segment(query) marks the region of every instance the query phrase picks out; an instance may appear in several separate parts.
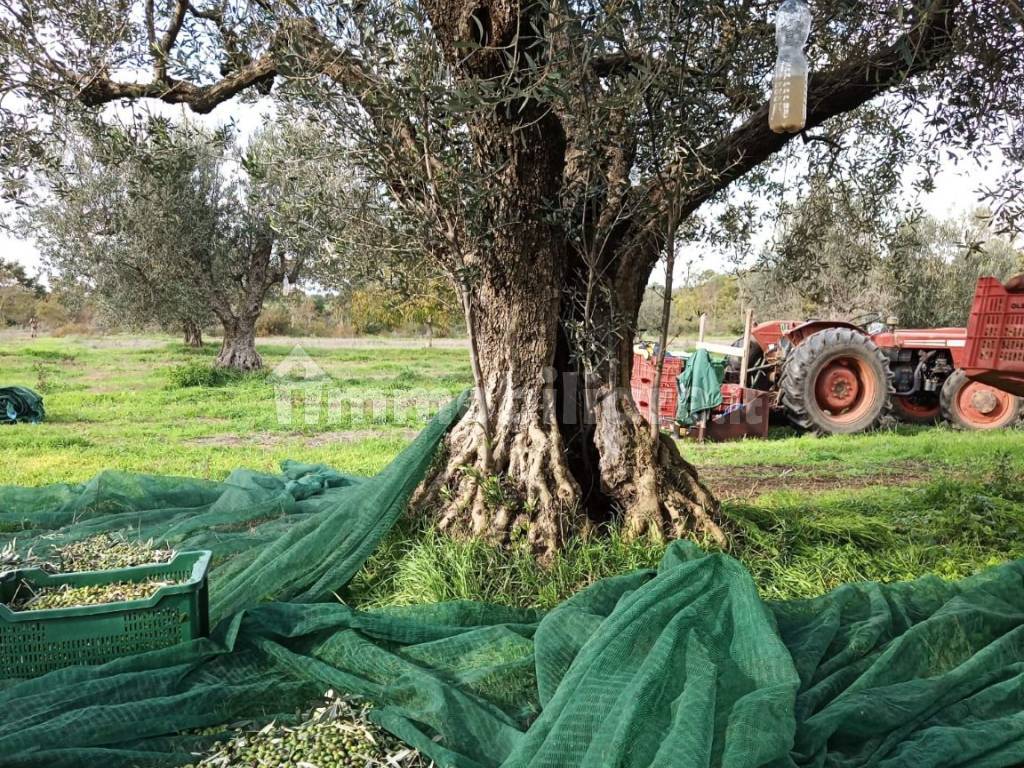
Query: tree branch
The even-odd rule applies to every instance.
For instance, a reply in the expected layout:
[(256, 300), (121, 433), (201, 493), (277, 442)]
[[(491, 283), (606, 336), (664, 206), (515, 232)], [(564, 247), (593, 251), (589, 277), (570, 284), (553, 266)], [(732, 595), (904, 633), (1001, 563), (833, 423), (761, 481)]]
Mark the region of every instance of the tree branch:
[(177, 0), (173, 16), (167, 30), (157, 46), (155, 46), (154, 54), (156, 58), (156, 79), (162, 81), (167, 79), (169, 55), (175, 44), (179, 33), (182, 27), (189, 4), (186, 0)]
[(274, 77), (277, 72), (277, 66), (272, 56), (264, 55), (251, 63), (231, 73), (220, 80), (209, 85), (201, 86), (182, 80), (174, 80), (124, 83), (112, 80), (107, 74), (100, 73), (84, 80), (79, 92), (79, 98), (86, 106), (97, 106), (124, 99), (154, 98), (172, 104), (185, 104), (194, 112), (202, 114), (207, 113), (244, 90)]
[[(948, 54), (954, 11), (961, 0), (934, 0), (917, 25), (891, 45), (837, 69), (813, 75), (810, 79), (806, 130), (813, 129), (831, 118), (851, 111), (907, 80), (932, 68), (936, 58)], [(645, 193), (652, 215), (637, 232), (642, 237), (665, 231), (664, 222), (671, 212), (681, 221), (710, 198), (782, 149), (796, 135), (779, 135), (770, 130), (768, 121), (769, 103), (766, 102), (733, 132), (696, 157), (689, 152), (666, 173), (671, 180), (668, 184), (650, 184)], [(657, 247), (646, 257), (657, 259)]]
[[(251, 62), (251, 58), (243, 48), (238, 35), (225, 20), (222, 9), (202, 9), (189, 1), (188, 6), (190, 14), (196, 18), (211, 22), (217, 29), (221, 36), (228, 61), (237, 68), (247, 65)], [(221, 74), (225, 76), (228, 72), (222, 69)]]
[[(734, 131), (698, 154), (689, 150), (680, 152), (681, 160), (639, 189), (631, 209), (645, 213), (624, 216), (609, 239), (616, 256), (610, 270), (620, 306), (639, 306), (648, 279), (664, 247), (667, 224), (670, 220), (683, 221), (709, 199), (784, 147), (796, 135), (777, 135), (770, 130), (768, 120), (769, 103), (765, 103)], [(926, 71), (933, 66), (935, 57), (945, 55), (948, 49), (952, 22), (951, 14), (961, 0), (934, 0), (917, 25), (892, 44), (831, 71), (812, 75), (809, 85), (807, 130), (819, 126), (830, 118), (851, 111), (909, 78)]]
[(680, 66), (656, 60), (652, 60), (649, 55), (624, 51), (599, 55), (591, 58), (589, 63), (594, 74), (599, 77), (603, 78), (621, 75), (635, 74), (645, 69), (664, 69), (669, 68), (679, 78), (690, 78), (694, 80), (705, 80), (709, 77), (719, 75), (725, 68), (724, 66), (712, 72), (689, 66)]

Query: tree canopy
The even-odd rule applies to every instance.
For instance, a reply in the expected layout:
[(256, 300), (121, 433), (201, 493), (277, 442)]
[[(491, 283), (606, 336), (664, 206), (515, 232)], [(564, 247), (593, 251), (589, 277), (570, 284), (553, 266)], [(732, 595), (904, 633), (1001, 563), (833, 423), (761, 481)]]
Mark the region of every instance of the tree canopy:
[(240, 146), (230, 130), (209, 131), (187, 121), (179, 124), (152, 117), (123, 126), (89, 124), (68, 135), (58, 161), (43, 174), (51, 196), (31, 210), (24, 227), (35, 236), (49, 268), (67, 279), (77, 280), (100, 297), (109, 313), (138, 327), (154, 322), (192, 338), (214, 317), (224, 328), (225, 341), (220, 360), (225, 365), (249, 370), (259, 364), (252, 345), (253, 326), (269, 291), (286, 280), (297, 283), (307, 263), (323, 248), (329, 227), (321, 222), (336, 203), (342, 171), (310, 150), (316, 135), (303, 127), (272, 127), (259, 133), (248, 146)]
[(0, 328), (10, 324), (24, 324), (34, 316), (37, 300), (45, 296), (46, 290), (36, 277), (30, 276), (24, 266), (0, 257)]
[[(804, 143), (768, 128), (768, 84), (775, 54), (771, 3), (764, 0), (512, 0), (362, 0), (344, 5), (324, 0), (58, 2), (54, 0), (0, 0), (0, 127), (9, 194), (32, 187), (30, 168), (47, 133), (69, 112), (149, 98), (207, 113), (231, 99), (273, 95), (282, 116), (314, 119), (358, 168), (364, 189), (386, 210), (403, 251), (436, 262), (459, 291), (479, 359), (477, 398), (448, 439), (450, 461), (426, 487), (423, 499), (438, 502), (441, 528), (506, 538), (524, 522), (535, 545), (549, 549), (576, 528), (622, 516), (631, 535), (702, 530), (722, 540), (716, 504), (671, 443), (650, 434), (629, 396), (628, 382), (638, 311), (651, 271), (678, 235), (742, 245), (762, 201), (802, 182), (795, 170), (855, 185), (873, 199), (893, 198), (909, 162), (924, 166), (924, 187), (948, 150), (981, 155), (1000, 150), (1011, 163), (1021, 163), (1024, 125), (1024, 17), (1018, 3), (987, 0), (902, 0), (898, 2), (817, 1), (808, 52), (812, 69)], [(1024, 220), (1019, 170), (990, 191), (988, 203), (1004, 227)], [(495, 504), (478, 479), (496, 473), (523, 504)], [(734, 185), (744, 185), (753, 195), (725, 196)]]

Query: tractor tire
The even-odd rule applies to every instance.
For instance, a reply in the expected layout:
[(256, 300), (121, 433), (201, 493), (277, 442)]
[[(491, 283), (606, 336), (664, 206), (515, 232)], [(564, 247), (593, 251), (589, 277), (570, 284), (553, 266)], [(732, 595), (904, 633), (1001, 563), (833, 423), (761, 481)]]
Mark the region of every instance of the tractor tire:
[(791, 423), (798, 428), (822, 435), (853, 434), (876, 428), (891, 418), (892, 374), (887, 357), (867, 335), (848, 328), (830, 328), (815, 333), (787, 354), (783, 366), (780, 384), (781, 402)]
[[(767, 391), (772, 387), (767, 375), (763, 371), (753, 372), (748, 372), (747, 382), (740, 382), (739, 379), (742, 362), (739, 357), (728, 356), (726, 360), (726, 367), (727, 381), (733, 381), (749, 388)], [(747, 348), (748, 366), (752, 368), (762, 365), (764, 360), (764, 351), (756, 340), (751, 338)], [(732, 347), (743, 348), (743, 336), (733, 342)]]
[(968, 378), (962, 370), (957, 370), (947, 378), (941, 391), (940, 401), (943, 416), (956, 428), (966, 430), (991, 430), (1011, 426), (1018, 422), (1024, 412), (1024, 399)]
[(892, 398), (894, 415), (901, 423), (921, 425), (933, 425), (941, 421), (943, 417), (941, 406), (939, 399), (933, 392), (924, 395), (902, 396), (896, 396)]

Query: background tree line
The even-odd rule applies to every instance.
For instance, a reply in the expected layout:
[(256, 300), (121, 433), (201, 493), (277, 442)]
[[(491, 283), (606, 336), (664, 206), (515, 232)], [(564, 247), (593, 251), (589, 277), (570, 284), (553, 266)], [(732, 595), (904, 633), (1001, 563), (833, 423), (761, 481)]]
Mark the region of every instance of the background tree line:
[[(766, 246), (751, 265), (726, 272), (707, 270), (684, 276), (683, 284), (672, 291), (670, 337), (692, 339), (697, 333), (700, 314), (707, 313), (707, 333), (725, 338), (742, 332), (744, 309), (753, 308), (756, 320), (817, 318), (848, 319), (876, 315), (882, 319), (895, 318), (902, 327), (965, 326), (977, 279), (985, 274), (1005, 279), (1024, 270), (1024, 252), (1019, 243), (997, 232), (986, 209), (945, 219), (924, 215), (914, 216), (888, 236), (871, 226), (863, 227), (830, 206), (825, 217), (812, 197), (796, 205), (781, 224), (778, 238)], [(639, 318), (640, 334), (652, 339), (660, 325), (665, 289), (657, 284), (647, 287)]]
[[(324, 146), (323, 135), (312, 123), (270, 122), (243, 143), (230, 126), (209, 130), (194, 122), (145, 117), (122, 123), (75, 122), (47, 149), (46, 162), (38, 172), (39, 196), (23, 213), (19, 228), (40, 247), (47, 281), (28, 275), (20, 264), (0, 264), (0, 325), (27, 325), (33, 318), (49, 331), (161, 330), (182, 334), (186, 343), (197, 347), (210, 330), (223, 340), (218, 364), (243, 370), (259, 367), (255, 335), (340, 335), (402, 331), (432, 335), (449, 333), (459, 313), (451, 290), (430, 268), (395, 248), (382, 247), (383, 223), (368, 220), (364, 188), (343, 155)], [(349, 221), (347, 208), (359, 210)], [(367, 231), (379, 242), (367, 242)]]
[[(946, 219), (916, 214), (894, 228), (882, 222), (877, 210), (836, 187), (813, 186), (805, 197), (780, 212), (775, 234), (750, 263), (725, 271), (687, 269), (681, 284), (672, 291), (670, 337), (693, 338), (702, 312), (708, 314), (708, 333), (725, 337), (740, 333), (744, 308), (753, 308), (757, 318), (849, 318), (872, 314), (895, 318), (906, 328), (965, 324), (976, 279), (983, 274), (1005, 278), (1024, 269), (1024, 252), (1011, 238), (998, 232), (987, 209)], [(208, 274), (171, 274), (172, 252), (180, 253), (201, 216), (182, 216), (182, 200), (190, 194), (200, 160), (194, 151), (208, 142), (225, 141), (253, 172), (260, 153), (264, 167), (291, 168), (314, 162), (309, 148), (268, 131), (257, 135), (247, 150), (194, 127), (155, 123), (129, 141), (140, 142), (122, 154), (150, 151), (145, 142), (165, 142), (163, 160), (151, 171), (164, 196), (141, 195), (132, 171), (117, 163), (98, 177), (71, 177), (65, 167), (54, 180), (54, 196), (26, 220), (27, 231), (39, 239), (47, 259), (47, 280), (31, 275), (18, 263), (0, 260), (0, 327), (27, 326), (33, 317), (50, 333), (85, 333), (164, 329), (185, 333), (185, 341), (200, 342), (203, 332), (222, 335), (201, 291)], [(386, 222), (372, 220), (374, 212), (365, 206), (362, 218), (353, 217), (344, 232), (326, 229), (300, 245), (301, 284), (285, 284), (282, 275), (267, 285), (253, 325), (256, 335), (337, 336), (394, 333), (432, 337), (466, 332), (454, 290), (429, 262), (387, 244)], [(638, 334), (653, 338), (661, 321), (665, 288), (654, 283), (646, 289), (639, 315)], [(139, 195), (129, 215), (94, 217), (104, 183), (108, 194)], [(306, 199), (289, 214), (327, 221), (332, 211), (313, 209), (340, 204), (336, 198)], [(240, 228), (260, 226), (240, 203), (232, 200), (232, 210), (216, 214), (241, 221)], [(74, 163), (91, 164), (86, 144), (78, 142)], [(343, 163), (334, 157), (333, 179), (346, 174)], [(180, 176), (167, 172), (167, 162), (183, 163)], [(280, 232), (294, 225), (279, 217), (273, 225)], [(350, 179), (348, 204), (359, 204)]]
[[(387, 285), (365, 279), (347, 292), (329, 293), (300, 286), (286, 294), (278, 288), (269, 293), (255, 327), (258, 336), (339, 337), (386, 334), (423, 337), (428, 345), (431, 338), (464, 335), (464, 326), (452, 294), (403, 295)], [(166, 331), (158, 322), (131, 322), (108, 299), (93, 291), (63, 282), (58, 275), (51, 275), (46, 283), (28, 275), (22, 265), (0, 259), (0, 329), (28, 329), (32, 317), (36, 318), (41, 331), (55, 336)], [(201, 329), (205, 335), (220, 336), (216, 326), (211, 324)]]

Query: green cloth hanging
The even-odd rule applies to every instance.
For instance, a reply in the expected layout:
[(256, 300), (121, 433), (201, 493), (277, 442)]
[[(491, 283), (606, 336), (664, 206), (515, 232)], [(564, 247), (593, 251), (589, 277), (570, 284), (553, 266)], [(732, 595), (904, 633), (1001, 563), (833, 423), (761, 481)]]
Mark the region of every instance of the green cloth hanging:
[(703, 412), (709, 411), (722, 403), (721, 385), (723, 380), (723, 369), (712, 361), (707, 350), (699, 349), (690, 356), (682, 373), (676, 381), (679, 393), (676, 419), (680, 424), (691, 426), (695, 424)]

